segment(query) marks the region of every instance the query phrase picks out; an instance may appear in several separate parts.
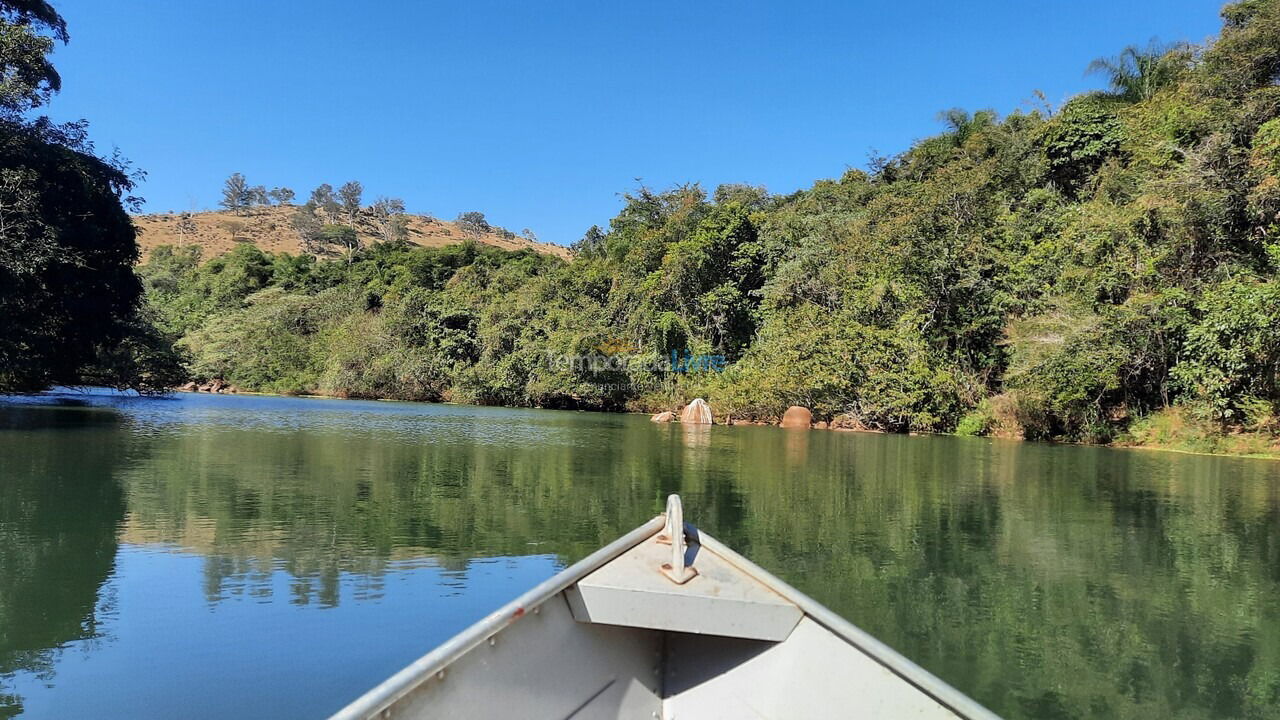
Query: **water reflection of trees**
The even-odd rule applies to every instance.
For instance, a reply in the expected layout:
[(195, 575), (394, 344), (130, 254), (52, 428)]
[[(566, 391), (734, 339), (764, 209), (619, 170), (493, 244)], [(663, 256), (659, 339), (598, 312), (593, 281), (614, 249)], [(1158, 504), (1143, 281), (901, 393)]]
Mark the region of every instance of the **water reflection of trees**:
[[(318, 433), (287, 434), (229, 430), (168, 436), (157, 440), (149, 462), (127, 473), (130, 513), (123, 539), (127, 542), (166, 542), (193, 549), (205, 556), (206, 594), (211, 602), (231, 594), (269, 592), (274, 570), (289, 573), (294, 603), (338, 603), (340, 579), (349, 572), (375, 578), (392, 565), (427, 556), (444, 569), (462, 570), (475, 555), (557, 554), (568, 559), (586, 554), (661, 510), (666, 493), (679, 489), (682, 465), (688, 460), (664, 438), (640, 433), (618, 443), (615, 433), (584, 430), (588, 437), (575, 442), (535, 446), (494, 442), (415, 442), (402, 436), (373, 437)], [(586, 428), (600, 416), (585, 416), (575, 420)]]
[(366, 596), (376, 596), (387, 569), (422, 559), (462, 572), (475, 555), (557, 554), (567, 562), (587, 553), (660, 510), (667, 492), (683, 492), (692, 519), (1008, 717), (1263, 717), (1280, 705), (1280, 501), (1275, 464), (1173, 455), (954, 439), (783, 432), (761, 428), (715, 428), (692, 437), (681, 429), (598, 416), (558, 415), (548, 422), (570, 424), (575, 442), (520, 443), (439, 441), (396, 435), (211, 431), (158, 439), (148, 462), (127, 472), (130, 512), (126, 540), (175, 540), (206, 555), (206, 592), (211, 601), (235, 593), (270, 593), (273, 572), (289, 573), (291, 602), (337, 604), (341, 577), (358, 575)]
[[(56, 652), (67, 643), (99, 637), (104, 602), (99, 593), (115, 567), (116, 534), (125, 514), (124, 494), (112, 476), (125, 456), (118, 436), (121, 417), (113, 411), (33, 407), (0, 412), (0, 680), (17, 672), (32, 673), (46, 680), (52, 676)], [(0, 685), (0, 718), (22, 712), (22, 698)]]
[(1280, 466), (1265, 462), (942, 438), (860, 437), (845, 439), (814, 433), (809, 464), (786, 464), (773, 473), (751, 472), (780, 450), (748, 445), (742, 454), (739, 476), (751, 509), (734, 539), (766, 566), (784, 571), (792, 581), (1007, 717), (1273, 717), (1280, 706), (1280, 483)]

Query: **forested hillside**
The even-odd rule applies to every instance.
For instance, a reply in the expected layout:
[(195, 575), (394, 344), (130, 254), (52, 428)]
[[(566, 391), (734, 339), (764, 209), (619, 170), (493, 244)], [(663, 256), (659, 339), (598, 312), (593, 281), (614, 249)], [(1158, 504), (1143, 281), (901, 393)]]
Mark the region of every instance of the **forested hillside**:
[[(941, 431), (1103, 442), (1121, 437), (1159, 443), (1167, 433), (1222, 436), (1246, 430), (1268, 439), (1276, 428), (1280, 306), (1280, 1), (1250, 0), (1225, 7), (1222, 35), (1211, 45), (1132, 48), (1093, 67), (1106, 89), (1050, 107), (1012, 113), (947, 111), (943, 131), (894, 156), (782, 197), (750, 186), (637, 188), (607, 228), (588, 231), (571, 260), (469, 244), (425, 249), (393, 239), (326, 259), (242, 247), (206, 260), (189, 250), (158, 248), (140, 269), (156, 326), (175, 340), (196, 379), (218, 378), (250, 390), (597, 409), (658, 409), (705, 396), (720, 418), (774, 419), (791, 403), (811, 407), (818, 418), (888, 431)], [(725, 357), (728, 369), (676, 372), (662, 366), (673, 353)], [(565, 360), (594, 354), (613, 358), (604, 364)]]

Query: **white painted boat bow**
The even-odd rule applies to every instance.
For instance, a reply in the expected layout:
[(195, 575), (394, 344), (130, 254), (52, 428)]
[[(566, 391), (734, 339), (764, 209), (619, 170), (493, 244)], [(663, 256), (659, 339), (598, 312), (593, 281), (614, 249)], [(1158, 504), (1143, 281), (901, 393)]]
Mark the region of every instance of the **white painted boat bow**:
[(712, 538), (683, 523), (680, 499), (672, 494), (665, 512), (539, 585), (403, 669), (333, 716), (337, 720), (376, 718), (532, 718), (700, 720), (704, 718), (954, 718), (999, 720), (994, 714), (852, 624)]

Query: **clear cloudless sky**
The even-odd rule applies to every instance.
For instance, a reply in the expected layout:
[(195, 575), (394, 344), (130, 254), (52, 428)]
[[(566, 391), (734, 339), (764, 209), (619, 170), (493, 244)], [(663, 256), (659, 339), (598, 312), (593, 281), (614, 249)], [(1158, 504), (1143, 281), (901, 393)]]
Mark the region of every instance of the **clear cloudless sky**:
[(140, 190), (151, 212), (213, 209), (224, 178), (238, 170), (253, 184), (290, 186), (303, 198), (317, 184), (361, 180), (369, 200), (378, 195), (403, 197), (409, 209), (451, 219), (461, 211), (480, 210), (494, 223), (566, 245), (614, 215), (637, 179), (659, 189), (681, 182), (759, 184), (783, 194), (865, 164), (870, 150), (892, 156), (939, 129), (937, 114), (948, 107), (1010, 111), (1029, 107), (1037, 89), (1054, 105), (1103, 81), (1082, 73), (1090, 60), (1151, 39), (1202, 41), (1218, 31), (1220, 3), (1202, 0), (1054, 0), (951, 2), (774, 2), (522, 0), (295, 0), (53, 0), (70, 25), (71, 43), (54, 54), (65, 87), (48, 111), (58, 120), (87, 118), (100, 151), (117, 147), (149, 175)]

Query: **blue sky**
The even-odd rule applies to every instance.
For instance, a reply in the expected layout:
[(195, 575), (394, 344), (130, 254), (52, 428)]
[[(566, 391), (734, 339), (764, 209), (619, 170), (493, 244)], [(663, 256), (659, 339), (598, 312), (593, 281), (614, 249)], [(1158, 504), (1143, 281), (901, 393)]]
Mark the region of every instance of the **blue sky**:
[(1054, 105), (1101, 82), (1082, 73), (1091, 59), (1149, 39), (1201, 41), (1217, 32), (1219, 3), (1181, 0), (1038, 2), (655, 2), (348, 0), (269, 2), (258, 0), (63, 0), (55, 3), (69, 22), (72, 42), (54, 55), (65, 85), (49, 112), (58, 119), (89, 118), (100, 151), (116, 146), (149, 175), (141, 189), (149, 211), (211, 209), (227, 174), (242, 171), (253, 184), (292, 186), (301, 196), (321, 182), (362, 181), (368, 195), (402, 196), (410, 210), (449, 218), (473, 209), (514, 230), (530, 227), (544, 240), (570, 244), (592, 224), (605, 224), (620, 207), (619, 193), (643, 183), (660, 188), (683, 182), (749, 182), (787, 193), (865, 163), (870, 150), (892, 155), (938, 130), (937, 113), (949, 107), (993, 108), (1003, 114), (1028, 105), (1037, 89)]

